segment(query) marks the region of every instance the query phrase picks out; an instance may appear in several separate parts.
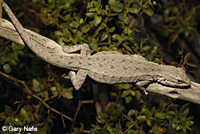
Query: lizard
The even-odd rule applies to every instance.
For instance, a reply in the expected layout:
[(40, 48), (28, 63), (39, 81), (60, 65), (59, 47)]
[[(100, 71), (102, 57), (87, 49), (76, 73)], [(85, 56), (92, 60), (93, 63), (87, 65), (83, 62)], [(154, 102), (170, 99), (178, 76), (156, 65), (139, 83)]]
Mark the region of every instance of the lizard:
[[(152, 62), (147, 60), (143, 57), (137, 54), (129, 55), (123, 54), (119, 52), (115, 51), (101, 51), (91, 55), (90, 49), (88, 44), (81, 44), (72, 46), (62, 45), (64, 46), (59, 45), (43, 44), (38, 41), (34, 40), (34, 36), (30, 36), (26, 31), (5, 2), (3, 2), (2, 5), (11, 20), (17, 31), (23, 40), (26, 44), (36, 55), (40, 57), (45, 61), (53, 65), (70, 70), (67, 77), (70, 79), (75, 89), (79, 90), (83, 84), (87, 76), (91, 77), (94, 80), (101, 83), (111, 84), (122, 83), (135, 83), (136, 86), (145, 91), (145, 87), (151, 83), (158, 83), (165, 86), (170, 87), (189, 87), (191, 83), (184, 70), (181, 68), (169, 65), (164, 65)], [(80, 54), (75, 52), (80, 51)]]

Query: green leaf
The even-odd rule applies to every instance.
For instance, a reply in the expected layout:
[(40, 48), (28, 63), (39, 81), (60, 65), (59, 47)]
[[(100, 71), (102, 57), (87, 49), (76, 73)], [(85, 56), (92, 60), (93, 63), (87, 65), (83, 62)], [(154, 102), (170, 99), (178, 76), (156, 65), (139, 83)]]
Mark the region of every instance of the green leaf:
[(87, 33), (89, 31), (91, 27), (89, 24), (85, 24), (81, 29), (81, 30), (83, 33)]
[(179, 12), (179, 10), (177, 6), (174, 6), (171, 11), (173, 14), (177, 15)]
[(138, 14), (138, 9), (134, 8), (129, 8), (129, 12), (134, 14)]
[(94, 8), (91, 8), (87, 11), (94, 12), (98, 9)]
[(121, 3), (118, 1), (117, 1), (114, 6), (113, 12), (114, 10), (114, 12), (118, 12), (118, 13), (123, 11), (123, 7), (124, 7), (123, 3)]
[(0, 119), (2, 120), (6, 120), (7, 116), (6, 116), (5, 112), (1, 112), (0, 115)]
[(101, 22), (102, 18), (102, 16), (95, 16), (94, 21), (94, 25), (96, 26)]
[(120, 113), (121, 109), (120, 111), (121, 108), (120, 105), (115, 102), (109, 102), (106, 107), (106, 109), (107, 113), (113, 116), (119, 116), (121, 112)]
[(148, 108), (142, 108), (141, 113), (148, 117), (152, 116), (151, 115), (151, 113)]
[(182, 125), (178, 125), (176, 128), (176, 131), (178, 131), (182, 129)]
[(184, 111), (182, 116), (185, 117), (189, 114), (189, 108), (188, 108), (185, 110)]
[(123, 98), (129, 95), (130, 91), (129, 93), (129, 90), (125, 90), (125, 92), (124, 90), (121, 96)]
[(149, 46), (144, 46), (143, 49), (144, 51), (148, 51), (152, 48)]
[(55, 85), (56, 85), (56, 89), (58, 92), (62, 92), (63, 90), (63, 89), (60, 84), (56, 82)]
[(80, 131), (81, 133), (84, 129), (84, 124), (82, 123), (80, 123), (81, 128), (80, 126)]
[(132, 98), (131, 96), (127, 96), (125, 99), (126, 103), (127, 104), (131, 102)]
[(6, 105), (5, 106), (5, 114), (8, 116), (12, 116), (13, 112), (13, 110), (10, 106)]
[(127, 134), (135, 134), (135, 131), (132, 129), (130, 129)]
[(166, 119), (170, 120), (170, 121), (174, 120), (174, 116), (167, 115)]
[(188, 103), (184, 104), (180, 109), (179, 112), (181, 113), (186, 109), (187, 109), (190, 103)]
[(143, 10), (147, 15), (152, 16), (154, 13), (154, 11), (150, 8), (144, 8)]
[(118, 45), (122, 43), (123, 39), (122, 38), (119, 34), (113, 34), (112, 37), (113, 40), (118, 40), (118, 44), (117, 42)]
[(80, 18), (80, 19), (79, 23), (82, 24), (84, 22), (83, 18)]
[(109, 0), (108, 2), (111, 8), (115, 6), (116, 0)]
[(105, 32), (104, 32), (101, 37), (101, 41), (105, 41), (108, 37), (107, 33)]
[(130, 89), (132, 86), (132, 84), (117, 84), (115, 85), (119, 88), (126, 89)]
[(57, 91), (55, 86), (53, 87), (52, 87), (49, 89), (53, 92), (56, 92)]
[(176, 116), (177, 115), (175, 111), (169, 111), (167, 114), (169, 115)]
[(128, 25), (129, 24), (129, 20), (128, 16), (124, 16), (124, 18), (123, 19), (125, 24)]
[[(67, 38), (72, 39), (72, 35), (70, 31), (66, 28), (64, 31), (65, 35), (67, 35)], [(64, 39), (65, 41), (65, 38)]]
[(101, 124), (105, 124), (106, 123), (105, 119), (97, 117), (96, 116), (96, 121)]
[(81, 133), (79, 128), (76, 127), (72, 128), (74, 129), (74, 133), (76, 134), (80, 134)]
[(134, 30), (130, 29), (128, 29), (128, 37), (132, 36), (134, 34)]
[(138, 116), (137, 119), (138, 123), (142, 123), (146, 120), (146, 116)]
[(30, 119), (27, 112), (23, 109), (25, 108), (21, 108), (20, 112), (20, 116), (24, 118), (23, 119), (27, 121), (28, 124), (30, 121)]
[(17, 126), (23, 126), (25, 124), (23, 123), (22, 122), (19, 118), (16, 117), (14, 120), (14, 124)]
[(118, 131), (116, 129), (109, 126), (107, 126), (107, 128), (110, 133), (111, 134), (118, 134)]
[(90, 18), (94, 18), (96, 15), (96, 13), (86, 13), (85, 15), (89, 17)]
[(135, 48), (138, 49), (139, 49), (139, 47), (138, 43), (134, 43)]
[(106, 27), (106, 24), (105, 23), (101, 23), (101, 24), (97, 29), (97, 31), (96, 29), (94, 36), (95, 34), (95, 37), (100, 33), (98, 32)]
[[(91, 41), (89, 44), (90, 48), (96, 52), (100, 51), (98, 50), (98, 46), (96, 41)], [(93, 39), (92, 38), (92, 40), (93, 40)], [(94, 40), (95, 40), (95, 39), (94, 38)]]
[(38, 133), (40, 134), (49, 133), (47, 131), (49, 127), (48, 124), (44, 124), (46, 125), (43, 125), (43, 127), (39, 129), (38, 128)]
[(161, 119), (166, 119), (167, 118), (167, 114), (165, 113), (156, 113), (155, 116), (156, 118)]
[(170, 12), (169, 8), (167, 8), (163, 11), (165, 12), (163, 13), (166, 18), (168, 16)]
[(17, 61), (13, 59), (9, 61), (9, 64), (14, 66), (17, 65)]
[(10, 65), (8, 64), (4, 64), (3, 67), (4, 72), (6, 73), (10, 73), (12, 70)]
[(40, 92), (42, 89), (42, 85), (35, 79), (33, 79), (32, 83), (33, 81), (33, 88), (32, 86), (33, 91), (38, 92)]
[(155, 106), (153, 106), (151, 110), (151, 114), (154, 114), (156, 109), (155, 110)]
[(123, 43), (124, 48), (131, 52), (132, 52), (131, 46), (130, 48), (126, 43)]
[(183, 126), (182, 129), (183, 133), (186, 134), (187, 131), (185, 126)]
[(12, 117), (8, 117), (5, 121), (4, 125), (9, 126), (14, 126), (14, 119)]
[(128, 95), (135, 96), (135, 91), (131, 90), (125, 90), (124, 92), (123, 90), (122, 97), (122, 98), (126, 97)]
[(59, 31), (55, 31), (55, 34), (58, 36), (63, 36), (63, 32)]
[(69, 99), (73, 99), (73, 97), (72, 92), (66, 92), (62, 93), (62, 96), (65, 98)]
[(111, 34), (115, 29), (115, 27), (112, 27), (108, 30)]
[(100, 48), (102, 49), (100, 50), (105, 51), (110, 51), (110, 49), (108, 47), (104, 46)]
[(127, 116), (131, 117), (129, 116), (135, 115), (137, 111), (133, 109), (129, 110), (129, 111), (127, 115)]
[(152, 123), (150, 119), (147, 119), (146, 122), (148, 126), (152, 126)]
[(96, 130), (101, 130), (102, 128), (98, 125), (91, 124), (92, 127)]
[(190, 126), (194, 124), (194, 122), (192, 121), (187, 121), (185, 124), (185, 126)]
[(75, 21), (74, 21), (70, 23), (70, 26), (74, 28), (78, 28), (79, 26), (79, 24)]
[(191, 57), (191, 53), (189, 52), (185, 55), (184, 59), (184, 63), (185, 62), (189, 61)]
[(159, 59), (157, 58), (156, 57), (153, 61), (159, 64), (161, 63)]
[(152, 61), (154, 58), (153, 54), (149, 54), (147, 58), (149, 61)]
[(11, 48), (14, 50), (12, 51), (17, 51), (22, 50), (25, 46), (24, 45), (20, 45), (14, 42), (13, 41)]
[[(70, 8), (70, 3), (65, 3), (65, 5), (61, 5), (61, 8), (66, 10)], [(55, 0), (50, 0), (53, 1)]]
[(194, 64), (189, 62), (186, 62), (185, 64), (192, 67), (196, 67), (198, 66)]
[(188, 32), (190, 31), (184, 31), (184, 36), (187, 37), (188, 37), (190, 33)]

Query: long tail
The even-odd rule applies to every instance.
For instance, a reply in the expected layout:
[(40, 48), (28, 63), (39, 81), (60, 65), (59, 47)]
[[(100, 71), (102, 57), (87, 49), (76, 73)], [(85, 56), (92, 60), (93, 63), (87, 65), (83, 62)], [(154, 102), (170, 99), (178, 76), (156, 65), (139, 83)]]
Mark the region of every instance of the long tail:
[(29, 37), (25, 34), (27, 32), (24, 32), (24, 29), (20, 22), (18, 20), (13, 13), (9, 7), (4, 1), (2, 4), (2, 5), (5, 10), (6, 11), (14, 26), (17, 30), (19, 34), (26, 44), (29, 45), (30, 43), (30, 46), (33, 45), (31, 41), (29, 41)]
[(24, 42), (27, 44), (30, 49), (40, 57), (44, 59), (45, 60), (43, 56), (42, 54), (41, 56), (41, 53), (45, 53), (41, 48), (40, 50), (40, 46), (35, 46), (39, 44), (34, 43), (30, 37), (29, 39), (29, 35), (27, 35), (25, 30), (24, 28), (15, 16), (12, 11), (9, 7), (4, 1), (2, 4), (3, 9), (4, 8), (12, 22), (14, 26)]
[(24, 28), (15, 16), (9, 7), (4, 1), (2, 4), (2, 5), (5, 10), (6, 11), (14, 26), (20, 36), (24, 42), (33, 52), (47, 62), (52, 63), (50, 64), (58, 65), (54, 63), (54, 59), (59, 56), (66, 56), (67, 54), (62, 51), (62, 47), (58, 44), (52, 40), (38, 34)]

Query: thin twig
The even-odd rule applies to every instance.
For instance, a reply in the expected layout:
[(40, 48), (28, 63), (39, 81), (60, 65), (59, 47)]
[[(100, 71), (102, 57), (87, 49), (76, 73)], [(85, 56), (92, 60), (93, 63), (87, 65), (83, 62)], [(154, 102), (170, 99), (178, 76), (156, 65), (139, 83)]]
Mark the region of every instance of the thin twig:
[(82, 105), (83, 104), (87, 104), (94, 103), (94, 101), (92, 100), (87, 100), (83, 101), (79, 101), (78, 108), (77, 106), (76, 112), (73, 119), (74, 119), (74, 123), (73, 121), (70, 131), (70, 134), (72, 132), (75, 125), (78, 114), (80, 110), (80, 108)]
[(60, 115), (73, 122), (73, 119), (66, 115), (62, 113), (51, 107), (39, 97), (33, 94), (32, 92), (26, 84), (25, 81), (20, 80), (10, 75), (6, 74), (2, 72), (0, 72), (0, 76), (1, 75), (7, 78), (8, 78), (8, 79), (21, 84), (25, 87), (25, 90), (27, 90), (29, 95), (36, 99), (44, 105), (50, 110)]

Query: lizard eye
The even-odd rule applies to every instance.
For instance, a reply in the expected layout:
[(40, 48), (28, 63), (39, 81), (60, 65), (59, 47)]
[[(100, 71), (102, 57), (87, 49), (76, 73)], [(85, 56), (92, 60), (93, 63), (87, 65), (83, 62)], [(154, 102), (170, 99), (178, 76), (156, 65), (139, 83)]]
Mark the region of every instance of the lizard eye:
[(178, 84), (181, 84), (183, 82), (181, 80), (177, 80)]

